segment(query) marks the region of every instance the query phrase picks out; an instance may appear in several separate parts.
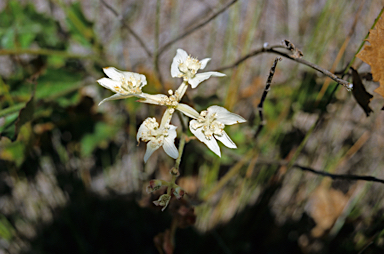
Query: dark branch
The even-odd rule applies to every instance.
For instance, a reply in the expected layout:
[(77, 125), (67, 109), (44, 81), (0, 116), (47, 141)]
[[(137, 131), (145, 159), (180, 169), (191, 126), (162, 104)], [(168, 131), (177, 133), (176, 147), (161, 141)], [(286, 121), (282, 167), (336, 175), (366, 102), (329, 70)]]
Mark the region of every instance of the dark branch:
[(259, 54), (267, 52), (276, 48), (285, 48), (284, 46), (280, 45), (271, 45), (273, 46), (268, 46), (257, 49), (250, 53), (244, 56), (239, 59), (234, 63), (226, 66), (220, 67), (217, 69), (215, 70), (219, 71), (223, 71), (225, 70), (234, 68), (241, 64), (243, 62), (250, 58)]
[(366, 181), (383, 183), (384, 185), (384, 181), (383, 179), (379, 179), (375, 177), (369, 176), (354, 175), (344, 174), (333, 174), (322, 171), (315, 170), (310, 168), (301, 166), (296, 164), (294, 164), (293, 167), (295, 167), (301, 169), (301, 170), (310, 172), (316, 174), (332, 178), (333, 180), (337, 179), (350, 180), (361, 180)]
[[(369, 176), (356, 175), (346, 174), (334, 174), (323, 171), (317, 170), (307, 167), (302, 166), (298, 164), (294, 164), (291, 166), (299, 169), (301, 169), (300, 170), (309, 172), (326, 177), (329, 177), (333, 179), (333, 180), (337, 179), (344, 180), (350, 180), (357, 181), (359, 180), (371, 182), (376, 182), (384, 184), (384, 179), (380, 179), (375, 177)], [(263, 165), (272, 165), (287, 166), (288, 162), (284, 160), (280, 161), (258, 160), (260, 161), (256, 164)]]
[(121, 15), (119, 15), (117, 11), (110, 5), (103, 0), (101, 0), (101, 3), (108, 9), (117, 17), (120, 19), (122, 26), (128, 30), (137, 41), (140, 45), (145, 51), (148, 56), (148, 57), (152, 57), (152, 54), (145, 44), (144, 42), (134, 30), (125, 22), (124, 21)]
[(269, 91), (270, 91), (270, 87), (275, 71), (277, 63), (282, 60), (280, 57), (276, 57), (274, 61), (269, 74), (264, 91), (261, 98), (260, 103), (259, 103), (257, 108), (259, 112), (260, 122), (257, 130), (254, 136), (255, 140), (259, 134), (264, 126), (265, 124), (264, 118), (263, 115), (263, 104)]
[(217, 71), (221, 71), (237, 67), (240, 64), (249, 58), (257, 55), (263, 53), (270, 53), (277, 54), (284, 57), (296, 62), (306, 65), (322, 73), (345, 87), (349, 90), (352, 88), (352, 84), (344, 80), (337, 77), (337, 76), (325, 69), (324, 69), (317, 65), (307, 61), (301, 58), (295, 57), (292, 56), (274, 49), (277, 48), (285, 48), (284, 46), (280, 45), (273, 45), (271, 46), (263, 47), (252, 52), (246, 55), (238, 60), (234, 63), (230, 65), (218, 68)]
[(220, 10), (219, 11), (215, 13), (205, 21), (191, 28), (182, 34), (178, 36), (174, 39), (167, 43), (158, 50), (158, 54), (159, 56), (167, 49), (173, 44), (199, 29), (207, 24), (212, 20), (229, 8), (232, 5), (237, 2), (237, 0), (233, 0), (230, 2)]

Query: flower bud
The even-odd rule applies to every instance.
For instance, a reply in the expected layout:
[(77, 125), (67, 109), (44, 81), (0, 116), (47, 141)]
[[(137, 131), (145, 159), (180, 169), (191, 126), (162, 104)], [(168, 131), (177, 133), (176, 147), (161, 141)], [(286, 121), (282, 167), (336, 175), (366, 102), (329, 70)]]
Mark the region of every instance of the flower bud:
[(184, 196), (185, 192), (180, 186), (176, 186), (178, 187), (174, 188), (174, 192), (173, 193), (177, 199), (180, 199)]
[(146, 189), (147, 193), (152, 193), (152, 192), (157, 190), (161, 187), (163, 186), (163, 182), (162, 180), (154, 179), (149, 182), (149, 184)]

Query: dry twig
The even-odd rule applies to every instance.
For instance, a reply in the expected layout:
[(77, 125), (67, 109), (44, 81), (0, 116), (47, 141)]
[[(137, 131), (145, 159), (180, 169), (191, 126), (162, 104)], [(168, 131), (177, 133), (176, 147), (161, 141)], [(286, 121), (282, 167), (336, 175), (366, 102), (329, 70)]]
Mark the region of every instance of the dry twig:
[(270, 70), (270, 71), (266, 84), (262, 97), (259, 103), (257, 108), (259, 113), (260, 121), (258, 128), (254, 136), (255, 140), (259, 134), (264, 126), (265, 124), (264, 118), (263, 115), (263, 104), (269, 91), (270, 91), (270, 87), (275, 71), (277, 64), (277, 62), (283, 60), (279, 57), (278, 57), (276, 58), (275, 58), (274, 62)]
[(175, 38), (164, 45), (158, 50), (158, 54), (159, 56), (168, 48), (173, 44), (178, 41), (182, 39), (192, 33), (204, 26), (206, 25), (220, 14), (224, 12), (226, 10), (232, 5), (237, 2), (237, 0), (233, 0), (230, 2), (217, 12), (215, 13), (202, 23), (198, 24), (195, 26), (184, 32), (183, 34), (179, 35)]
[(292, 56), (277, 50), (275, 49), (278, 48), (287, 48), (281, 45), (274, 45), (270, 46), (266, 45), (267, 46), (257, 49), (241, 58), (234, 63), (230, 65), (224, 66), (217, 69), (217, 71), (221, 71), (237, 67), (239, 65), (243, 62), (251, 57), (255, 56), (262, 53), (270, 53), (277, 54), (284, 57), (296, 62), (306, 65), (316, 70), (329, 77), (335, 81), (339, 84), (343, 85), (347, 90), (351, 90), (353, 86), (352, 84), (342, 79), (337, 77), (337, 76), (325, 69), (324, 69), (317, 65), (303, 59), (299, 57)]

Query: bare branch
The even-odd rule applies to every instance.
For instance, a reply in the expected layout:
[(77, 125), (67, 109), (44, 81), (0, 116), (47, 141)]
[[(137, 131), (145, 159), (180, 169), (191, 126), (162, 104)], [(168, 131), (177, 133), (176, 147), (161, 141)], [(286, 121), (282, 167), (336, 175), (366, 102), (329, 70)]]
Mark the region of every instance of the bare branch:
[(243, 62), (250, 58), (259, 54), (267, 52), (276, 48), (285, 48), (284, 46), (280, 45), (274, 45), (270, 46), (264, 46), (261, 48), (257, 49), (250, 53), (242, 57), (236, 61), (232, 64), (218, 68), (216, 71), (223, 71), (225, 70), (234, 68), (241, 64)]
[(327, 172), (315, 170), (310, 168), (301, 166), (296, 164), (294, 164), (293, 167), (299, 168), (299, 169), (323, 176), (332, 178), (333, 180), (337, 179), (350, 180), (360, 180), (372, 182), (378, 182), (384, 184), (384, 180), (383, 179), (379, 179), (375, 177), (369, 176), (354, 175), (346, 174), (332, 174)]
[(167, 43), (158, 50), (158, 54), (159, 56), (167, 49), (173, 44), (199, 29), (207, 24), (230, 7), (232, 5), (237, 2), (237, 0), (233, 0), (230, 2), (222, 8), (222, 9), (215, 13), (205, 21), (191, 28), (182, 34), (178, 36), (174, 39)]
[(152, 54), (145, 44), (144, 42), (134, 30), (124, 21), (121, 15), (119, 15), (117, 11), (110, 5), (103, 0), (100, 0), (102, 4), (114, 14), (120, 21), (123, 27), (127, 29), (137, 41), (140, 45), (145, 51), (148, 56), (148, 57), (152, 57)]
[(274, 49), (277, 48), (286, 48), (281, 45), (271, 45), (273, 46), (268, 46), (257, 49), (241, 58), (234, 63), (230, 65), (218, 68), (217, 71), (221, 71), (237, 67), (239, 65), (243, 62), (251, 57), (255, 56), (262, 53), (270, 53), (277, 54), (284, 57), (296, 62), (306, 65), (318, 71), (327, 76), (335, 81), (339, 84), (343, 85), (347, 90), (351, 90), (353, 86), (351, 83), (339, 78), (335, 75), (327, 70), (322, 68), (319, 66), (303, 59), (302, 58), (294, 57), (285, 53), (284, 53)]
[(274, 62), (270, 70), (270, 71), (266, 84), (262, 97), (259, 104), (257, 108), (259, 112), (260, 122), (257, 130), (254, 136), (255, 140), (259, 134), (264, 126), (265, 124), (264, 118), (263, 115), (263, 104), (269, 91), (270, 91), (270, 87), (275, 71), (277, 63), (282, 60), (280, 57), (276, 57), (278, 58), (275, 58)]
[[(359, 181), (357, 180), (372, 182), (376, 182), (384, 184), (384, 179), (381, 179), (371, 176), (354, 175), (350, 174), (334, 174), (323, 171), (317, 170), (297, 164), (293, 164), (292, 167), (294, 167), (300, 169), (300, 170), (309, 172), (326, 177), (330, 177), (334, 180), (338, 179), (343, 180), (348, 180)], [(287, 166), (289, 162), (285, 161), (268, 161), (258, 160), (260, 161), (256, 164), (267, 165), (274, 165)]]

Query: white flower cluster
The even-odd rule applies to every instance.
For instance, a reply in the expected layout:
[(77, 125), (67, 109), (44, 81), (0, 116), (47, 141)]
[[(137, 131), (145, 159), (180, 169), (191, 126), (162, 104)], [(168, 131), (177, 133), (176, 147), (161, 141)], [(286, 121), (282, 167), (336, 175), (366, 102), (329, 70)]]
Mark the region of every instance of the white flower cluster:
[(178, 151), (174, 143), (176, 136), (176, 126), (170, 125), (170, 122), (175, 109), (181, 112), (192, 119), (189, 124), (190, 130), (194, 135), (210, 149), (219, 156), (221, 156), (220, 149), (217, 143), (216, 139), (220, 141), (226, 146), (230, 148), (237, 148), (235, 144), (229, 137), (224, 130), (225, 125), (230, 125), (245, 122), (245, 119), (238, 115), (230, 112), (225, 108), (213, 105), (199, 114), (195, 109), (186, 104), (180, 103), (190, 83), (192, 88), (196, 88), (199, 84), (212, 76), (219, 77), (225, 76), (225, 74), (217, 72), (196, 73), (200, 69), (204, 69), (211, 58), (206, 58), (200, 61), (190, 56), (183, 49), (178, 49), (171, 66), (171, 75), (175, 78), (183, 78), (183, 82), (175, 92), (169, 90), (168, 95), (160, 94), (154, 95), (143, 93), (142, 89), (147, 83), (145, 75), (129, 72), (124, 72), (112, 67), (108, 67), (103, 69), (105, 73), (109, 78), (102, 78), (97, 80), (100, 85), (113, 91), (114, 95), (101, 101), (99, 105), (106, 101), (126, 98), (134, 96), (139, 98), (140, 102), (158, 105), (163, 105), (168, 108), (165, 112), (159, 125), (155, 118), (148, 118), (140, 125), (137, 135), (137, 141), (141, 141), (148, 142), (146, 153), (144, 157), (145, 163), (149, 158), (153, 152), (162, 147), (169, 156), (175, 159), (178, 157)]

